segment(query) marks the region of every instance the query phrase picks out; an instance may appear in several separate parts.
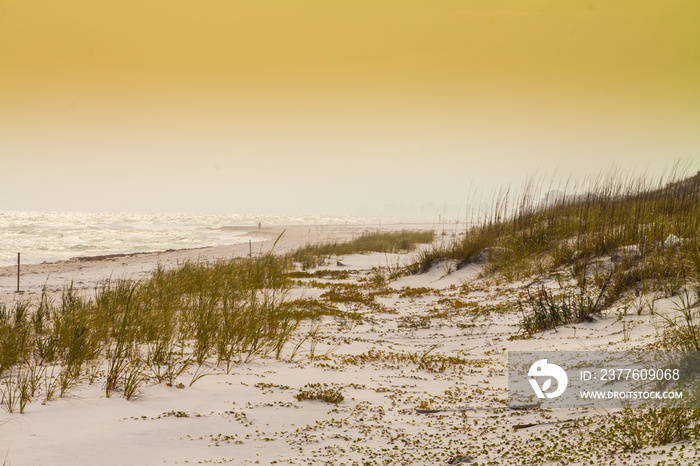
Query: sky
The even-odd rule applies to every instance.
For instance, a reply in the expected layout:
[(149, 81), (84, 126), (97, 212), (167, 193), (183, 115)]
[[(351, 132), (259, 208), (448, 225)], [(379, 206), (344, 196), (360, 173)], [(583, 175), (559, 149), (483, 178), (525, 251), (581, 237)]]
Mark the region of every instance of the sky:
[(405, 206), (460, 205), (502, 186), (520, 186), (531, 175), (579, 179), (612, 168), (657, 176), (679, 159), (700, 170), (700, 2), (693, 0), (205, 0), (124, 0), (103, 3), (90, 0), (0, 0), (0, 210), (308, 214), (382, 214)]

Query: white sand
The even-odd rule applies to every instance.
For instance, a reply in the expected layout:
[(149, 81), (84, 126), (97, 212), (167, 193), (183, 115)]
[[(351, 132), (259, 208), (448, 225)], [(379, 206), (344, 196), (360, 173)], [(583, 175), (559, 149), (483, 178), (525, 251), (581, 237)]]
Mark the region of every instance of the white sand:
[(244, 232), (246, 236), (255, 238), (250, 246), (249, 243), (226, 246), (109, 256), (77, 258), (72, 260), (41, 264), (21, 265), (20, 288), (22, 294), (16, 294), (17, 284), (17, 266), (0, 267), (0, 300), (6, 302), (13, 299), (39, 296), (45, 285), (50, 292), (60, 292), (64, 287), (72, 282), (75, 289), (92, 290), (97, 283), (109, 277), (139, 279), (150, 274), (158, 263), (169, 268), (185, 261), (211, 261), (234, 257), (247, 256), (252, 249), (253, 254), (270, 251), (273, 247), (276, 252), (290, 251), (308, 244), (349, 240), (365, 232), (378, 230), (389, 231), (405, 229), (430, 229), (433, 225), (425, 224), (392, 224), (388, 225), (310, 225), (276, 226), (250, 229), (246, 227), (223, 227), (232, 231)]
[[(613, 310), (598, 322), (566, 326), (529, 340), (507, 340), (518, 331), (519, 314), (514, 311), (498, 312), (498, 305), (516, 300), (520, 284), (493, 285), (478, 279), (479, 266), (470, 266), (446, 275), (447, 267), (441, 263), (426, 274), (404, 277), (390, 283), (396, 293), (376, 298), (389, 312), (349, 307), (366, 315), (363, 323), (351, 329), (335, 318), (323, 319), (317, 340), (306, 339), (292, 358), (292, 344), (303, 340), (315, 323), (303, 324), (282, 360), (260, 359), (234, 366), (228, 375), (223, 367), (207, 367), (208, 374), (190, 387), (193, 371), (177, 379), (186, 387), (181, 389), (148, 383), (135, 400), (127, 401), (118, 394), (106, 399), (100, 381), (75, 387), (68, 397), (47, 403), (30, 402), (25, 414), (0, 414), (8, 422), (0, 427), (0, 451), (12, 465), (175, 464), (392, 464), (403, 465), (444, 464), (457, 455), (470, 455), (476, 464), (542, 464), (538, 445), (551, 445), (554, 440), (536, 441), (545, 437), (576, 445), (591, 427), (570, 430), (547, 424), (514, 432), (512, 425), (604, 415), (595, 409), (513, 412), (505, 409), (507, 396), (506, 358), (508, 350), (564, 350), (625, 349), (655, 340), (661, 322), (646, 313), (624, 317), (632, 330), (628, 336)], [(159, 262), (171, 265), (183, 260), (207, 260), (249, 253), (245, 246), (129, 256), (90, 262), (75, 261), (29, 267), (23, 283), (28, 296), (34, 296), (46, 282), (51, 289), (59, 289), (67, 279), (87, 289), (107, 275), (143, 276)], [(422, 354), (434, 347), (432, 354), (454, 355), (474, 360), (475, 364), (432, 373), (408, 362), (374, 361), (360, 364), (344, 361), (344, 357), (365, 353), (373, 348), (389, 353)], [(682, 452), (661, 453), (662, 448), (646, 449), (637, 453), (596, 456), (571, 463), (548, 462), (544, 464), (654, 464), (663, 459), (669, 464), (697, 464), (700, 454), (693, 443)], [(372, 268), (407, 260), (405, 256), (374, 254), (343, 257), (343, 266), (332, 265), (324, 268), (351, 271), (351, 283), (368, 278)], [(306, 383), (327, 383), (341, 389), (346, 399), (337, 406), (319, 401), (297, 401), (295, 396)], [(318, 233), (305, 227), (294, 227), (280, 240), (277, 250), (292, 249)], [(451, 301), (476, 302), (472, 312), (463, 311), (421, 322), (433, 309), (449, 310)], [(325, 228), (316, 238), (344, 239), (361, 231)], [(471, 408), (464, 412), (418, 414), (414, 409), (420, 405), (441, 408)], [(11, 268), (0, 271), (0, 289), (6, 294), (12, 290)], [(415, 297), (399, 296), (405, 286), (430, 288), (434, 291)], [(278, 230), (266, 230), (262, 248), (267, 251)], [(325, 289), (295, 289), (296, 295), (319, 296)], [(657, 302), (657, 312), (672, 308), (671, 300)]]

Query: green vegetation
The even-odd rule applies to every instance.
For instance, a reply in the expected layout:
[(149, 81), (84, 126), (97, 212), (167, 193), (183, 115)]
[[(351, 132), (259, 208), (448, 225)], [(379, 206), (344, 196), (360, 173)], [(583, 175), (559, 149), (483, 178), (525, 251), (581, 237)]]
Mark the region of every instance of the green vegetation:
[(319, 278), (328, 278), (333, 279), (342, 280), (350, 278), (350, 271), (344, 270), (317, 270), (312, 273), (304, 271), (293, 271), (288, 273), (289, 278), (308, 278), (312, 279)]
[(667, 328), (663, 336), (661, 346), (668, 351), (700, 351), (700, 283), (696, 283), (696, 288), (692, 290), (685, 286), (677, 295), (675, 309), (678, 313), (673, 317), (659, 315), (667, 324)]
[(595, 259), (611, 256), (613, 273), (609, 291), (610, 298), (629, 290), (639, 288), (652, 289), (666, 287), (668, 292), (676, 290), (700, 270), (700, 174), (684, 179), (673, 175), (654, 184), (645, 179), (627, 180), (614, 177), (595, 180), (582, 190), (572, 186), (571, 191), (586, 191), (583, 195), (563, 197), (542, 203), (530, 184), (519, 200), (513, 200), (507, 192), (495, 201), (492, 211), (476, 225), (466, 231), (464, 237), (443, 247), (437, 246), (422, 251), (418, 260), (410, 267), (412, 272), (423, 272), (439, 261), (454, 260), (461, 266), (473, 262), (486, 262), (485, 272), (512, 280), (534, 275), (551, 273), (563, 267), (579, 267), (594, 264)]
[(301, 265), (304, 270), (318, 266), (331, 256), (342, 256), (352, 254), (372, 252), (393, 253), (413, 250), (417, 244), (431, 243), (434, 238), (434, 231), (411, 231), (403, 230), (399, 232), (374, 232), (364, 234), (348, 242), (339, 243), (335, 242), (308, 246), (298, 249), (290, 254), (290, 258)]
[[(555, 328), (559, 325), (595, 321), (595, 317), (601, 313), (604, 302), (603, 298), (606, 290), (607, 282), (603, 284), (594, 297), (586, 286), (586, 280), (584, 276), (582, 284), (575, 293), (566, 293), (555, 295), (542, 285), (534, 294), (528, 288), (527, 293), (527, 299), (518, 303), (523, 319), (520, 327), (529, 334)], [(526, 313), (526, 308), (530, 309)]]
[[(561, 289), (557, 292), (542, 284), (532, 289), (526, 286), (525, 297), (517, 304), (523, 316), (520, 326), (527, 335), (567, 324), (591, 321), (616, 302), (629, 302), (651, 296), (650, 312), (654, 313), (653, 300), (668, 297), (676, 301), (676, 313), (656, 314), (667, 324), (660, 347), (672, 351), (700, 351), (700, 205), (700, 174), (684, 178), (672, 175), (653, 184), (646, 179), (626, 180), (616, 177), (595, 180), (578, 196), (561, 197), (551, 202), (540, 202), (531, 187), (514, 203), (507, 192), (496, 201), (490, 215), (465, 232), (463, 237), (446, 246), (437, 246), (421, 251), (417, 261), (409, 267), (413, 273), (425, 272), (439, 261), (456, 261), (459, 267), (472, 263), (482, 263), (484, 275), (509, 282), (528, 277), (557, 278)], [(627, 409), (608, 416), (603, 427), (591, 433), (605, 450), (612, 448), (630, 451), (700, 438), (700, 409), (655, 408), (651, 409)], [(430, 321), (405, 322), (405, 324), (426, 327)]]
[(324, 384), (313, 383), (311, 384), (306, 384), (304, 388), (300, 389), (300, 391), (296, 396), (297, 400), (301, 401), (308, 400), (319, 400), (334, 404), (338, 404), (344, 400), (344, 396), (339, 388), (335, 388), (324, 383)]
[[(313, 273), (293, 271), (293, 261), (317, 263), (327, 256), (367, 252), (394, 252), (413, 249), (416, 244), (433, 241), (433, 232), (403, 232), (364, 234), (351, 242), (308, 246), (286, 256), (268, 254), (254, 258), (240, 258), (208, 264), (187, 262), (172, 270), (158, 267), (149, 279), (141, 281), (107, 280), (96, 287), (93, 298), (80, 295), (69, 285), (56, 303), (44, 292), (38, 302), (16, 301), (11, 305), (0, 304), (0, 403), (6, 410), (23, 412), (27, 403), (38, 398), (45, 402), (64, 396), (78, 383), (102, 381), (105, 395), (110, 398), (116, 391), (128, 399), (137, 395), (143, 384), (150, 381), (173, 385), (176, 379), (192, 369), (193, 376), (190, 385), (206, 375), (210, 358), (230, 369), (232, 364), (260, 356), (280, 357), (284, 348), (301, 321), (327, 315), (353, 322), (361, 318), (315, 300), (303, 299), (289, 300), (286, 293), (293, 284), (292, 278), (318, 278), (347, 279), (348, 271), (317, 271)], [(374, 308), (380, 307), (373, 299), (377, 292), (366, 295), (356, 286), (343, 287), (337, 282), (322, 298), (328, 303), (367, 304)]]
[(592, 435), (597, 438), (607, 446), (612, 445), (626, 452), (635, 451), (648, 446), (659, 446), (674, 442), (700, 438), (700, 409), (676, 408), (633, 409), (627, 408), (618, 413), (607, 416), (605, 425)]
[(35, 306), (19, 300), (9, 308), (5, 305), (0, 306), (0, 374), (2, 378), (2, 404), (9, 411), (23, 411), (26, 403), (41, 394), (44, 402), (65, 394), (82, 379), (92, 382), (104, 376), (105, 396), (120, 392), (130, 400), (145, 381), (152, 380), (169, 384), (191, 367), (196, 367), (192, 383), (205, 375), (203, 365), (212, 357), (229, 368), (231, 363), (262, 355), (280, 357), (283, 348), (301, 320), (310, 314), (297, 302), (291, 302), (285, 298), (292, 281), (286, 276), (291, 264), (286, 258), (268, 254), (257, 258), (235, 259), (210, 265), (188, 262), (173, 270), (156, 269), (150, 279), (138, 282), (120, 280), (103, 282), (95, 291), (94, 298), (79, 297), (72, 287), (65, 288), (59, 303), (52, 302), (45, 292)]
[(548, 277), (561, 273), (579, 284), (579, 291), (556, 297), (544, 288), (533, 294), (529, 293), (521, 308), (530, 312), (524, 316), (523, 328), (529, 332), (540, 331), (560, 324), (585, 321), (622, 298), (657, 293), (664, 297), (675, 296), (686, 285), (700, 279), (700, 174), (682, 179), (675, 172), (654, 184), (645, 179), (627, 180), (614, 176), (595, 180), (587, 186), (583, 195), (564, 196), (541, 203), (530, 185), (519, 200), (513, 201), (507, 192), (495, 201), (491, 213), (465, 232), (464, 237), (442, 247), (436, 245), (419, 253), (417, 261), (408, 268), (413, 273), (423, 272), (439, 261), (456, 261), (459, 266), (474, 262), (484, 263), (483, 274), (511, 281), (533, 276)]
[[(646, 182), (602, 183), (586, 195), (538, 205), (529, 194), (511, 211), (499, 201), (493, 215), (447, 247), (433, 246), (417, 253), (420, 260), (410, 268), (414, 271), (426, 270), (440, 260), (452, 264), (483, 263), (487, 280), (437, 290), (424, 287), (389, 288), (400, 266), (376, 267), (366, 273), (344, 270), (295, 270), (295, 263), (309, 269), (332, 257), (371, 251), (396, 252), (434, 241), (432, 232), (371, 233), (344, 244), (309, 246), (284, 256), (270, 255), (208, 264), (186, 263), (173, 270), (157, 269), (149, 279), (140, 281), (110, 280), (99, 285), (89, 299), (68, 286), (55, 302), (46, 293), (38, 300), (0, 304), (0, 404), (9, 412), (23, 412), (30, 401), (48, 401), (66, 394), (79, 383), (100, 383), (108, 397), (117, 393), (132, 400), (146, 383), (163, 383), (184, 389), (183, 374), (195, 382), (217, 365), (226, 367), (258, 357), (282, 357), (326, 370), (343, 371), (350, 365), (399, 370), (412, 380), (455, 380), (454, 387), (430, 399), (501, 407), (504, 401), (471, 383), (456, 383), (469, 372), (487, 377), (503, 372), (489, 355), (507, 350), (496, 346), (473, 355), (464, 350), (438, 354), (438, 344), (418, 351), (374, 339), (356, 340), (384, 346), (353, 355), (333, 355), (334, 344), (348, 341), (348, 331), (363, 322), (373, 327), (390, 319), (403, 334), (429, 328), (421, 333), (431, 339), (441, 326), (458, 327), (468, 333), (481, 326), (481, 315), (518, 309), (522, 314), (520, 338), (565, 324), (590, 321), (620, 300), (626, 313), (632, 299), (651, 299), (650, 312), (655, 299), (669, 298), (677, 303), (672, 313), (657, 314), (666, 327), (657, 348), (676, 351), (700, 351), (700, 242), (698, 238), (700, 175), (650, 188)], [(628, 409), (603, 417), (585, 417), (567, 424), (566, 431), (544, 430), (528, 440), (507, 437), (500, 447), (505, 458), (516, 447), (545, 460), (577, 459), (598, 452), (629, 451), (697, 438), (700, 431), (700, 409)], [(344, 401), (343, 386), (312, 383), (287, 396), (336, 404)], [(418, 402), (416, 385), (396, 383), (375, 388), (391, 399), (393, 407)], [(511, 286), (488, 290), (492, 282), (530, 277), (537, 277), (518, 297)], [(382, 295), (413, 302), (409, 312), (391, 316)], [(487, 428), (489, 421), (465, 416), (460, 427), (465, 434)], [(289, 389), (287, 385), (260, 382), (253, 385), (267, 394)], [(292, 285), (312, 289), (313, 297), (287, 298)], [(332, 408), (357, 413), (373, 406), (367, 401)], [(161, 417), (189, 417), (184, 411), (170, 411)], [(215, 440), (227, 442), (233, 438), (219, 434)], [(365, 425), (370, 408), (358, 418)], [(486, 296), (483, 300), (470, 294), (476, 291)], [(327, 331), (333, 321), (339, 332)], [(390, 441), (403, 441), (402, 433)]]
[(398, 366), (403, 366), (407, 364), (416, 364), (419, 370), (425, 370), (440, 373), (447, 370), (465, 366), (476, 367), (482, 367), (490, 363), (486, 360), (478, 359), (468, 359), (457, 356), (449, 356), (438, 354), (431, 354), (438, 346), (434, 346), (421, 354), (402, 353), (380, 350), (373, 348), (366, 352), (358, 355), (348, 356), (343, 356), (339, 358), (344, 364), (362, 365), (378, 363), (391, 364)]
[(407, 286), (407, 287), (402, 288), (398, 298), (407, 298), (411, 300), (424, 296), (425, 294), (440, 293), (435, 291), (435, 290), (431, 288), (421, 287), (414, 288), (414, 287)]

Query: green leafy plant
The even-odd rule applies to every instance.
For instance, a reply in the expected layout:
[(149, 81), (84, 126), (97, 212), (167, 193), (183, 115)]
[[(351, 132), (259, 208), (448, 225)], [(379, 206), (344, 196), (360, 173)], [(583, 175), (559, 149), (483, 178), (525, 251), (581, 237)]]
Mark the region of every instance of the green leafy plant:
[(320, 400), (328, 403), (337, 404), (343, 401), (344, 397), (340, 389), (325, 384), (314, 383), (310, 384), (306, 384), (295, 397), (300, 401), (309, 400)]

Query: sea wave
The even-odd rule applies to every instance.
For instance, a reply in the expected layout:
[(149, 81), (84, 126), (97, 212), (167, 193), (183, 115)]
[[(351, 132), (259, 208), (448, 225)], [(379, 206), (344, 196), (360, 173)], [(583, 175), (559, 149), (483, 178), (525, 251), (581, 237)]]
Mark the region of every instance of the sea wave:
[(328, 225), (351, 224), (376, 224), (384, 219), (374, 216), (273, 215), (201, 214), (103, 213), (75, 212), (0, 212), (0, 266), (17, 264), (17, 252), (21, 253), (22, 263), (36, 263), (66, 260), (74, 257), (156, 251), (236, 244), (247, 242), (244, 230), (234, 230), (225, 227), (257, 227), (259, 222), (266, 226), (316, 224)]

